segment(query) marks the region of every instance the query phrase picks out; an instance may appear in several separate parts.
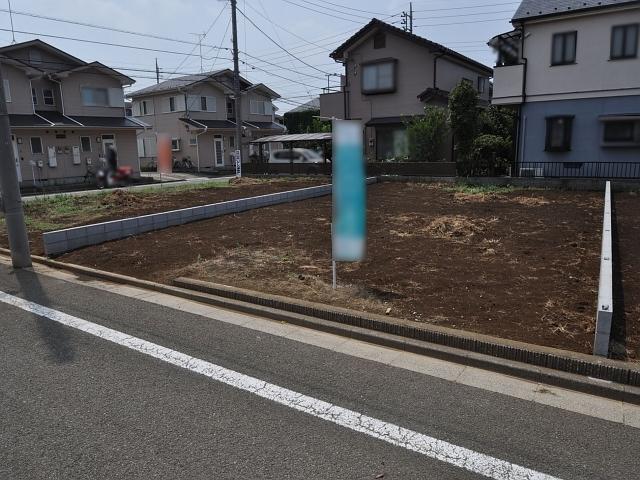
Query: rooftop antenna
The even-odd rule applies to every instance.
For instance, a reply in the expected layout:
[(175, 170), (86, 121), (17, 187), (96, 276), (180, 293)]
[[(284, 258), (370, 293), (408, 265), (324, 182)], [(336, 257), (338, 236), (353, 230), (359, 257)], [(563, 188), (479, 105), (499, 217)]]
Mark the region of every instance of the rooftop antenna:
[(202, 41), (203, 39), (206, 35), (206, 33), (191, 33), (191, 35), (194, 35), (198, 37), (199, 52), (200, 62), (200, 73), (204, 73), (203, 64), (202, 45)]
[(11, 1), (10, 0), (6, 0), (8, 1), (8, 5), (10, 18), (11, 27), (12, 37), (12, 44), (15, 44), (16, 42), (14, 28), (12, 13)]

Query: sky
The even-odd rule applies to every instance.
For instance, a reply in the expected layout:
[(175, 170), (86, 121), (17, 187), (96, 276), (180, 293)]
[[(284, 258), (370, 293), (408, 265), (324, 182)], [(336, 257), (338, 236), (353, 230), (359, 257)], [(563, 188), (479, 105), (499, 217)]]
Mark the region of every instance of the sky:
[[(10, 1), (16, 42), (38, 38), (86, 61), (99, 61), (135, 79), (136, 83), (126, 91), (133, 91), (154, 84), (156, 57), (163, 80), (181, 75), (233, 67), (231, 56), (230, 2), (221, 0), (36, 0), (0, 0), (0, 43), (12, 43), (11, 19), (8, 13)], [(341, 74), (344, 68), (329, 57), (329, 53), (374, 17), (400, 26), (402, 11), (409, 11), (409, 1), (399, 0), (238, 0), (238, 32), (241, 74), (254, 83), (263, 82), (283, 97), (276, 104), (281, 114), (318, 95), (327, 84), (327, 74)], [(509, 21), (520, 2), (503, 0), (413, 0), (414, 33), (444, 45), (491, 67), (496, 59), (486, 43), (492, 36), (510, 30)], [(83, 23), (161, 37), (153, 38), (41, 18), (37, 16)], [(339, 84), (339, 76), (329, 76), (330, 85)], [(202, 57), (198, 39), (202, 38)]]

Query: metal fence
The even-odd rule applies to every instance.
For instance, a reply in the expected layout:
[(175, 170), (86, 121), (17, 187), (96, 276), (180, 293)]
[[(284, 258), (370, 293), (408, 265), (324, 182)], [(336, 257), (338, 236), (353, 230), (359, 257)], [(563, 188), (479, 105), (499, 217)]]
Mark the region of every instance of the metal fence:
[(511, 172), (513, 176), (539, 178), (595, 178), (618, 179), (640, 179), (640, 161), (636, 162), (519, 162), (516, 166), (515, 172)]

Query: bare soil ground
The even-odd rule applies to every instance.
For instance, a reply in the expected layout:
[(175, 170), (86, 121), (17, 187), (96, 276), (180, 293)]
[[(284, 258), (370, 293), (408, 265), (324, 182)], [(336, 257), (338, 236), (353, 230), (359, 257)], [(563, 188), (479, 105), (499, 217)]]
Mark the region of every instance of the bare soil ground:
[[(600, 233), (603, 207), (601, 193), (548, 190), (478, 191), (425, 184), (384, 183), (370, 187), (368, 195), (368, 256), (362, 263), (340, 264), (338, 274), (340, 288), (334, 293), (331, 287), (330, 197), (260, 209), (154, 232), (65, 254), (61, 260), (162, 282), (184, 276), (383, 314), (390, 308), (390, 315), (418, 322), (426, 322), (590, 354), (592, 344), (599, 270)], [(640, 223), (639, 198), (630, 194), (618, 194), (619, 219), (636, 226), (625, 229), (621, 249), (628, 266), (625, 270), (627, 341), (625, 347), (630, 358), (638, 356), (640, 299), (638, 230)]]
[[(215, 181), (192, 185), (174, 186), (164, 189), (154, 188), (131, 191), (119, 190), (108, 191), (98, 194), (72, 196), (68, 195), (46, 198), (25, 203), (25, 213), (32, 253), (38, 255), (43, 255), (42, 233), (47, 231), (136, 216), (254, 196), (306, 187), (331, 182), (320, 177), (283, 178), (275, 179), (257, 179), (245, 178), (233, 180), (229, 183), (219, 181)], [(7, 246), (8, 242), (3, 218), (0, 218), (0, 245)]]
[(634, 191), (627, 193), (615, 193), (613, 199), (615, 215), (614, 246), (614, 291), (619, 293), (614, 300), (614, 326), (613, 337), (615, 341), (611, 345), (613, 354), (618, 357), (628, 356), (630, 358), (640, 359), (640, 195)]

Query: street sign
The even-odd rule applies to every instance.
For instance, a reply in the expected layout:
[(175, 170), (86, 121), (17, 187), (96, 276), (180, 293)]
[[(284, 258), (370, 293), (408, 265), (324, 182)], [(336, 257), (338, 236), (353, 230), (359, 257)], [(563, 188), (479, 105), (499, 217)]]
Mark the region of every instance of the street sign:
[(235, 166), (235, 176), (238, 178), (242, 177), (241, 176), (241, 151), (239, 150), (235, 150), (234, 154)]
[(364, 259), (366, 243), (366, 187), (362, 126), (361, 121), (333, 119), (333, 158), (332, 162), (333, 174), (333, 196), (332, 245), (334, 261), (359, 261)]

